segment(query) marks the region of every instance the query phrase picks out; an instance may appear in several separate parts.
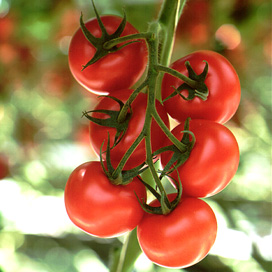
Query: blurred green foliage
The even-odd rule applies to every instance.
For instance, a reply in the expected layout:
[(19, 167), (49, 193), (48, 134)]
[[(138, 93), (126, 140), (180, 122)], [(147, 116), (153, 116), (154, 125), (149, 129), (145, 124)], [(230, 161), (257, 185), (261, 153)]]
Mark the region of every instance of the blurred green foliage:
[[(94, 16), (90, 2), (85, 0), (42, 0), (36, 1), (12, 0), (0, 0), (0, 271), (7, 272), (43, 271), (62, 272), (108, 271), (111, 252), (122, 244), (122, 239), (97, 239), (89, 236), (72, 225), (66, 214), (63, 201), (63, 192), (68, 176), (75, 167), (84, 162), (96, 158), (90, 146), (88, 136), (88, 122), (81, 117), (81, 111), (93, 108), (97, 98), (81, 88), (71, 76), (68, 65), (67, 54), (70, 38), (78, 27), (80, 12), (87, 18)], [(213, 0), (189, 0), (179, 24), (173, 56), (173, 60), (198, 49), (208, 49), (218, 51), (227, 57), (237, 70), (241, 80), (242, 92), (242, 100), (238, 112), (231, 121), (226, 124), (234, 133), (239, 143), (241, 154), (239, 169), (231, 184), (221, 193), (207, 200), (215, 210), (219, 225), (218, 239), (211, 253), (197, 265), (180, 271), (238, 272), (243, 271), (272, 271), (271, 264), (272, 257), (271, 212), (271, 69), (272, 62), (271, 35), (271, 2), (263, 0)], [(142, 32), (158, 12), (161, 2), (157, 0), (142, 1), (122, 0), (101, 0), (96, 2), (99, 12), (122, 15), (124, 7), (129, 21)], [(157, 267), (141, 256), (136, 262), (135, 271), (169, 271), (164, 268)], [(227, 25), (230, 32), (219, 31), (220, 27)]]

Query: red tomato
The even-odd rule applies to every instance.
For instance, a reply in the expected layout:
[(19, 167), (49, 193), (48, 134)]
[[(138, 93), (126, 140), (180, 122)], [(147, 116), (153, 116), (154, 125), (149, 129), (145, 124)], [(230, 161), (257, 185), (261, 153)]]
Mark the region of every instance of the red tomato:
[[(167, 111), (171, 116), (173, 118), (179, 121), (184, 121), (187, 117), (191, 117), (193, 119), (207, 119), (221, 123), (225, 123), (233, 116), (237, 109), (240, 101), (241, 92), (239, 78), (229, 61), (221, 55), (212, 51), (205, 50), (192, 53), (178, 60), (171, 65), (172, 69), (176, 70), (187, 76), (189, 76), (184, 62), (189, 61), (192, 67), (197, 74), (200, 74), (203, 70), (205, 66), (204, 59), (209, 63), (208, 73), (205, 82), (209, 90), (209, 94), (206, 101), (201, 100), (201, 98), (196, 97), (188, 102), (179, 96), (175, 96), (164, 102)], [(177, 88), (184, 82), (179, 79), (168, 74), (165, 73), (162, 84), (162, 100), (166, 98), (174, 91), (173, 87)], [(186, 91), (181, 92), (186, 96)]]
[[(201, 260), (207, 255), (215, 241), (217, 232), (217, 223), (215, 215), (213, 211), (207, 203), (200, 199), (187, 197), (182, 197), (181, 201), (175, 209), (167, 215), (159, 215), (146, 213), (137, 228), (137, 234), (139, 243), (143, 251), (150, 260), (158, 265), (170, 268), (183, 268), (193, 265)], [(153, 201), (150, 206), (158, 206), (159, 204), (157, 200)], [(174, 200), (175, 194), (171, 194), (169, 197), (170, 200)]]
[(132, 182), (127, 185), (113, 185), (104, 173), (99, 162), (93, 161), (82, 164), (73, 171), (69, 178), (65, 188), (65, 204), (67, 212), (72, 222), (77, 226), (89, 234), (100, 237), (115, 237), (123, 234), (128, 231), (130, 231), (136, 227), (141, 219), (144, 213), (135, 195), (135, 192), (140, 199), (146, 198), (146, 190), (143, 184), (135, 177)]
[[(223, 125), (209, 120), (190, 120), (190, 129), (194, 134), (196, 138), (196, 142), (191, 152), (189, 159), (182, 165), (178, 169), (182, 185), (183, 193), (190, 196), (199, 197), (208, 197), (214, 195), (224, 189), (229, 183), (237, 171), (239, 162), (239, 149), (237, 141), (231, 131)], [(178, 139), (182, 139), (183, 133), (184, 123), (181, 123), (171, 131)], [(162, 154), (161, 157), (162, 164), (164, 167), (172, 155), (170, 151)], [(176, 171), (172, 171), (171, 176), (178, 181), (178, 176)], [(171, 143), (168, 139), (164, 145), (170, 145)]]
[[(110, 54), (91, 65), (82, 71), (82, 66), (87, 64), (93, 57), (96, 51), (95, 47), (86, 39), (81, 29), (79, 29), (72, 38), (69, 49), (69, 65), (72, 73), (76, 80), (84, 87), (91, 92), (102, 94), (110, 93), (117, 90), (129, 88), (138, 81), (146, 68), (148, 57), (148, 53), (146, 45), (144, 41), (140, 41), (129, 45), (116, 52)], [(101, 19), (108, 33), (109, 34), (113, 34), (118, 27), (122, 20), (122, 18), (115, 16), (101, 16)], [(87, 29), (96, 37), (101, 37), (101, 31), (96, 18), (94, 18), (86, 23)], [(131, 24), (127, 22), (124, 30), (121, 36), (126, 36), (132, 34), (139, 33)]]
[[(145, 120), (145, 115), (147, 103), (147, 94), (140, 93), (131, 105), (132, 111), (132, 115), (129, 122), (128, 128), (125, 135), (119, 143), (111, 151), (111, 157), (114, 162), (119, 162), (128, 149), (140, 133), (142, 131)], [(104, 141), (103, 151), (105, 152), (108, 138), (108, 131), (110, 135), (110, 142), (112, 147), (114, 141), (114, 137), (117, 129), (108, 127), (101, 126), (91, 122), (90, 125), (90, 135), (91, 143), (96, 153), (99, 154), (101, 145)], [(127, 162), (124, 169), (127, 170), (138, 166), (146, 160), (145, 142), (143, 140), (134, 151), (132, 155)], [(152, 151), (159, 149), (166, 138), (164, 133), (154, 120), (152, 120), (151, 131)], [(115, 101), (107, 97), (102, 99), (95, 109), (119, 110), (119, 104)], [(156, 107), (158, 112), (165, 124), (169, 127), (169, 120), (166, 112), (163, 106), (157, 101)], [(133, 90), (123, 90), (114, 93), (114, 96), (124, 102), (128, 99), (132, 91)], [(92, 116), (98, 118), (109, 118), (105, 113), (93, 113)], [(103, 153), (103, 160), (106, 156), (106, 153)]]

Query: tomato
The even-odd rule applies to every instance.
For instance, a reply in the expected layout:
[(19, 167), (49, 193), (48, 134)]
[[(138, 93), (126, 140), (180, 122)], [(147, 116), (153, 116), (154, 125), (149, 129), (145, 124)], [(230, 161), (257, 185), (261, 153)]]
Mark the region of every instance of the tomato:
[[(229, 129), (223, 125), (209, 120), (190, 120), (190, 129), (194, 134), (196, 138), (196, 142), (191, 152), (189, 159), (177, 169), (181, 180), (183, 193), (195, 197), (209, 197), (223, 190), (229, 183), (237, 171), (239, 163), (239, 148), (235, 137)], [(171, 131), (178, 139), (182, 139), (183, 133), (184, 123), (181, 123)], [(168, 162), (173, 152), (167, 151), (161, 155), (161, 160), (163, 167)], [(171, 176), (178, 181), (178, 175), (176, 171), (172, 171)], [(171, 144), (169, 140), (166, 140), (165, 145)]]
[[(142, 131), (145, 120), (145, 115), (147, 103), (147, 94), (140, 93), (131, 105), (132, 111), (132, 115), (129, 121), (128, 128), (123, 138), (111, 151), (111, 157), (114, 162), (119, 162), (128, 149), (140, 133)], [(91, 143), (96, 153), (100, 155), (100, 147), (104, 141), (103, 150), (105, 152), (109, 133), (110, 137), (110, 146), (112, 146), (116, 132), (115, 128), (106, 127), (90, 122), (90, 137)], [(134, 151), (130, 158), (128, 160), (124, 168), (126, 170), (136, 167), (146, 160), (145, 142), (143, 140)], [(152, 120), (151, 129), (151, 138), (153, 151), (159, 149), (166, 138), (164, 133), (154, 120)], [(119, 110), (119, 104), (115, 101), (109, 98), (105, 97), (99, 103), (95, 108), (96, 109)], [(169, 127), (169, 121), (168, 116), (163, 106), (157, 101), (156, 107), (158, 112), (165, 124)], [(127, 100), (132, 92), (132, 90), (123, 90), (114, 93), (114, 96), (124, 102)], [(103, 113), (93, 113), (92, 116), (98, 118), (107, 118), (108, 116)], [(103, 160), (106, 156), (106, 153), (103, 153)]]
[[(193, 119), (207, 119), (221, 123), (225, 123), (233, 116), (237, 109), (240, 101), (241, 92), (239, 78), (229, 61), (221, 55), (212, 51), (205, 50), (192, 53), (174, 62), (171, 66), (172, 69), (176, 70), (185, 75), (188, 76), (188, 72), (185, 65), (185, 61), (189, 61), (192, 67), (197, 74), (201, 74), (205, 66), (204, 60), (208, 62), (209, 65), (208, 72), (205, 82), (210, 92), (206, 101), (201, 100), (201, 98), (196, 97), (189, 101), (185, 100), (179, 96), (175, 96), (165, 101), (164, 105), (171, 117), (179, 121), (184, 121), (187, 117), (191, 117)], [(166, 99), (174, 90), (174, 86), (176, 89), (184, 82), (179, 79), (168, 74), (165, 74), (162, 83), (162, 100)], [(186, 89), (181, 93), (186, 96)]]
[[(182, 268), (190, 266), (200, 261), (207, 255), (215, 241), (217, 232), (217, 223), (215, 215), (212, 209), (207, 203), (200, 199), (188, 197), (182, 197), (180, 202), (173, 211), (166, 215), (161, 215), (146, 213), (137, 228), (137, 234), (139, 243), (141, 248), (147, 257), (153, 262), (161, 266), (172, 268)], [(158, 206), (159, 204), (157, 200), (149, 204), (152, 206)], [(168, 195), (170, 200), (174, 200), (175, 194)]]
[[(95, 63), (89, 66), (82, 71), (82, 66), (87, 64), (93, 57), (96, 51), (95, 47), (86, 39), (81, 29), (78, 29), (71, 41), (69, 49), (69, 64), (71, 72), (77, 81), (84, 87), (91, 92), (102, 94), (110, 93), (114, 91), (131, 87), (135, 83), (137, 82), (145, 70), (148, 58), (148, 52), (145, 42), (141, 40), (132, 44), (126, 46), (120, 50), (106, 56)], [(118, 27), (122, 20), (122, 18), (110, 15), (100, 17), (108, 33), (109, 34), (113, 34)], [(90, 20), (85, 24), (88, 30), (96, 37), (101, 37), (101, 31), (96, 18)], [(121, 36), (125, 36), (138, 33), (138, 32), (131, 24), (127, 22), (124, 30)]]
[(89, 234), (100, 237), (115, 237), (123, 234), (135, 228), (141, 219), (144, 213), (135, 195), (135, 192), (140, 199), (146, 198), (146, 190), (143, 184), (135, 177), (132, 182), (127, 185), (113, 185), (104, 173), (99, 161), (92, 161), (83, 164), (76, 168), (72, 173), (69, 178), (65, 188), (65, 204), (67, 212), (72, 222), (77, 226)]

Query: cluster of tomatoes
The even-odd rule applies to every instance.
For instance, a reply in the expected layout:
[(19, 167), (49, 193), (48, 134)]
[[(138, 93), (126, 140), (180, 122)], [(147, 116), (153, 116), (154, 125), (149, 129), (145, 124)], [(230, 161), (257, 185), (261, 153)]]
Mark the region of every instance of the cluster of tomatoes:
[[(132, 87), (142, 76), (148, 64), (148, 50), (144, 39), (122, 47), (122, 44), (117, 45), (114, 51), (82, 69), (95, 55), (98, 50), (87, 40), (115, 34), (122, 23), (122, 18), (114, 16), (102, 16), (89, 21), (84, 25), (85, 31), (79, 29), (72, 38), (69, 53), (69, 66), (76, 80), (89, 91), (99, 94), (104, 94), (90, 116), (90, 137), (92, 146), (99, 156), (101, 160), (87, 162), (77, 167), (69, 177), (65, 190), (65, 203), (68, 214), (73, 223), (86, 232), (97, 237), (116, 237), (137, 228), (138, 241), (143, 251), (152, 262), (165, 267), (185, 267), (197, 263), (207, 255), (215, 240), (217, 231), (216, 218), (212, 209), (202, 198), (212, 196), (224, 189), (231, 180), (237, 170), (239, 161), (239, 149), (236, 139), (229, 129), (223, 125), (233, 116), (238, 107), (240, 99), (240, 86), (238, 77), (232, 66), (223, 56), (211, 51), (198, 51), (176, 61), (169, 67), (187, 76), (191, 76), (185, 64), (188, 60), (196, 75), (201, 74), (207, 61), (209, 66), (205, 81), (209, 94), (205, 101), (198, 97), (190, 99), (188, 88), (179, 88), (185, 84), (182, 80), (168, 73), (164, 74), (161, 89), (162, 102), (156, 101), (156, 109), (163, 123), (169, 128), (169, 115), (180, 123), (171, 132), (180, 142), (185, 136), (184, 126), (190, 116), (189, 129), (195, 138), (195, 143), (187, 160), (167, 176), (175, 188), (178, 184), (172, 181), (181, 181), (182, 195), (178, 204), (167, 214), (147, 213), (140, 203), (147, 201), (147, 191), (145, 183), (135, 174), (128, 182), (119, 184), (106, 175), (108, 168), (115, 169), (142, 131), (145, 123), (148, 94), (140, 92), (130, 105), (127, 119), (117, 126), (120, 110), (133, 93)], [(142, 140), (133, 151), (124, 164), (122, 173), (128, 172), (132, 169), (142, 171), (146, 160), (146, 141)], [(173, 144), (159, 124), (152, 119), (150, 128), (152, 152)], [(174, 153), (170, 149), (156, 156), (164, 170)], [(138, 33), (127, 21), (120, 37)], [(160, 206), (161, 202), (157, 198), (148, 205), (152, 207)], [(170, 202), (176, 198), (176, 194), (170, 194), (166, 196)], [(91, 38), (86, 29), (93, 35)], [(110, 152), (110, 164), (108, 157)]]

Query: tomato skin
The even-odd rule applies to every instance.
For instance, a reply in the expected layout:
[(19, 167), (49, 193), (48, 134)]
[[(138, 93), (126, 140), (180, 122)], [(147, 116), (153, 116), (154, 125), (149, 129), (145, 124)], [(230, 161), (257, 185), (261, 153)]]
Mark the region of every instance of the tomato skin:
[[(147, 94), (140, 93), (131, 105), (132, 111), (132, 115), (126, 133), (121, 142), (112, 149), (110, 154), (113, 161), (118, 163), (140, 133), (142, 130), (145, 120), (145, 115), (147, 103)], [(103, 150), (105, 152), (108, 138), (108, 132), (110, 135), (110, 146), (113, 146), (114, 138), (116, 132), (116, 128), (104, 127), (96, 124), (90, 121), (90, 140), (95, 153), (100, 154), (100, 147), (104, 141)], [(145, 142), (143, 140), (134, 151), (131, 157), (130, 157), (125, 165), (124, 170), (128, 170), (137, 166), (144, 162), (146, 158)], [(151, 129), (152, 150), (154, 151), (160, 148), (166, 138), (164, 133), (154, 120), (152, 120)], [(103, 98), (94, 109), (119, 110), (119, 104), (110, 98)], [(156, 106), (158, 112), (165, 124), (169, 127), (169, 121), (168, 116), (163, 106), (157, 101)], [(132, 90), (122, 90), (114, 93), (114, 96), (125, 103), (132, 92)], [(108, 118), (108, 116), (103, 113), (93, 113), (92, 116), (98, 118)], [(107, 153), (103, 153), (102, 156), (104, 160)]]
[[(212, 121), (199, 119), (199, 120), (190, 120), (190, 129), (194, 134), (196, 138), (196, 142), (191, 152), (189, 159), (182, 165), (178, 169), (182, 185), (183, 193), (190, 196), (199, 197), (209, 197), (216, 194), (224, 189), (228, 185), (238, 169), (239, 161), (239, 147), (235, 137), (229, 129), (223, 125)], [(172, 133), (180, 140), (184, 134), (180, 132), (184, 129), (184, 122), (173, 129)], [(172, 154), (171, 152), (166, 152), (161, 155), (162, 164), (164, 167)], [(178, 181), (178, 176), (176, 171), (172, 171), (171, 176)], [(169, 140), (166, 140), (165, 145), (171, 144)]]
[[(140, 41), (129, 45), (116, 52), (110, 54), (104, 57), (95, 63), (89, 66), (82, 71), (82, 66), (87, 64), (93, 57), (96, 51), (95, 47), (86, 39), (81, 29), (78, 29), (71, 41), (69, 49), (69, 64), (71, 72), (77, 81), (85, 88), (91, 92), (98, 94), (107, 94), (120, 89), (130, 88), (133, 84), (137, 82), (145, 70), (148, 59), (148, 53), (146, 45), (144, 41)], [(122, 20), (122, 18), (117, 16), (108, 15), (100, 17), (105, 27), (109, 34), (113, 34), (118, 27)], [(95, 37), (101, 37), (101, 31), (97, 19), (94, 18), (85, 23), (87, 28)], [(124, 30), (121, 36), (139, 33), (128, 21)]]
[[(202, 50), (190, 54), (174, 62), (170, 67), (187, 76), (189, 75), (185, 66), (185, 61), (189, 61), (192, 67), (197, 74), (200, 74), (203, 70), (205, 66), (204, 59), (209, 63), (208, 73), (205, 82), (209, 90), (209, 94), (206, 101), (201, 100), (199, 97), (195, 97), (193, 100), (187, 101), (179, 96), (176, 96), (164, 102), (167, 111), (171, 117), (179, 121), (184, 121), (187, 117), (191, 117), (193, 119), (206, 119), (221, 123), (226, 123), (235, 113), (240, 103), (241, 91), (239, 79), (237, 74), (233, 67), (227, 59), (221, 55), (215, 52), (206, 50)], [(167, 97), (174, 91), (173, 87), (177, 88), (184, 82), (168, 74), (165, 74), (162, 83), (162, 97), (163, 101)], [(185, 91), (181, 93), (186, 96)]]
[[(137, 228), (137, 234), (139, 243), (143, 251), (150, 260), (158, 265), (170, 268), (183, 268), (193, 265), (201, 260), (207, 255), (215, 241), (217, 232), (217, 223), (215, 215), (213, 211), (207, 203), (200, 199), (188, 197), (182, 197), (181, 201), (173, 211), (167, 215), (157, 215), (146, 213)], [(159, 204), (157, 200), (149, 204), (152, 206), (158, 206)], [(174, 199), (176, 194), (171, 194), (169, 197), (170, 200)]]
[(65, 204), (68, 215), (73, 223), (80, 228), (91, 235), (103, 238), (110, 237), (117, 237), (135, 228), (141, 219), (144, 213), (135, 195), (135, 192), (140, 199), (146, 198), (146, 190), (143, 184), (135, 177), (132, 182), (127, 185), (113, 185), (104, 173), (99, 161), (92, 161), (83, 164), (76, 168), (71, 174), (66, 185), (64, 194)]

